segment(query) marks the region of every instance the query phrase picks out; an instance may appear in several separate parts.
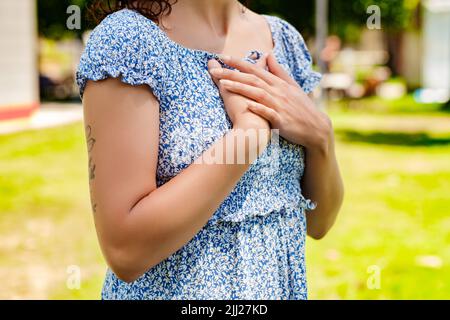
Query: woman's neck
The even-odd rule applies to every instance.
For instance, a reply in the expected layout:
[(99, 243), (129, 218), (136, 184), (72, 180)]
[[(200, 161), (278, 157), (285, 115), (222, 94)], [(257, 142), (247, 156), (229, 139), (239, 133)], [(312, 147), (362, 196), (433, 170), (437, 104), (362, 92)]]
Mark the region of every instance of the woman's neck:
[(227, 34), (231, 23), (235, 19), (241, 16), (243, 6), (236, 0), (178, 0), (172, 7), (172, 14), (164, 20), (171, 21), (172, 19), (178, 21), (183, 21), (186, 23), (200, 24), (207, 28), (217, 35), (222, 36)]

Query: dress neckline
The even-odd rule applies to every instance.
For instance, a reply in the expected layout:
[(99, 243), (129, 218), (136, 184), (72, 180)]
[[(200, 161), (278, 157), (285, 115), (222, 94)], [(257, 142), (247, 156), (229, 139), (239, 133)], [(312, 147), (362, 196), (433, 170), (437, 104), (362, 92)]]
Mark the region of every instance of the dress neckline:
[[(146, 17), (138, 12), (137, 11), (125, 8), (121, 10), (131, 11), (141, 16), (158, 30), (158, 31), (166, 41), (175, 47), (179, 50), (187, 52), (197, 56), (203, 57), (216, 58), (221, 54), (219, 53), (215, 53), (210, 51), (190, 48), (183, 45), (170, 38), (164, 30), (162, 30), (160, 26), (152, 20)], [(272, 17), (267, 15), (262, 14), (261, 16), (264, 17), (270, 31), (272, 40), (272, 47), (271, 51), (276, 57), (276, 51), (279, 46), (277, 43), (277, 38), (275, 34), (275, 29), (271, 20)]]

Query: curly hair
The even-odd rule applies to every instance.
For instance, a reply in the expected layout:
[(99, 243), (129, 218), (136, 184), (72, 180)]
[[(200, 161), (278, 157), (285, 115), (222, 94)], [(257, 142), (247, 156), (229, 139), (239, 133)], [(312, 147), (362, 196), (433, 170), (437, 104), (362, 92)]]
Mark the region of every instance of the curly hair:
[[(134, 10), (157, 23), (159, 22), (159, 18), (163, 15), (167, 15), (171, 13), (172, 7), (178, 0), (93, 0), (91, 4), (88, 7), (88, 18), (98, 25), (106, 16), (116, 11), (127, 8), (128, 9)], [(249, 0), (243, 0), (243, 5), (248, 5)]]

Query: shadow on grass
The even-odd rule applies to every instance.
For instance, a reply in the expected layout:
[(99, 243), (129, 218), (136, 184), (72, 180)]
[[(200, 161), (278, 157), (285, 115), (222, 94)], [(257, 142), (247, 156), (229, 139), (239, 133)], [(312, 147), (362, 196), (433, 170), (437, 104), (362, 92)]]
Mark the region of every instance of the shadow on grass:
[(417, 146), (437, 146), (450, 145), (450, 136), (442, 137), (434, 137), (424, 132), (409, 133), (393, 132), (364, 132), (352, 130), (336, 130), (336, 134), (339, 138), (341, 140), (349, 142), (358, 142), (381, 145)]

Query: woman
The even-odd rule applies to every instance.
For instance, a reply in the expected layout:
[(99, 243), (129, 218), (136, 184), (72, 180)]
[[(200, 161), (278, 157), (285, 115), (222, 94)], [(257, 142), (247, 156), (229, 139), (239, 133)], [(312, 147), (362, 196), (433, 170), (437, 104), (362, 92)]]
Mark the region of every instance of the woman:
[[(136, 0), (119, 2), (109, 10), (94, 10), (98, 17), (107, 16), (92, 33), (80, 62), (77, 78), (83, 100), (88, 148), (92, 206), (100, 245), (109, 266), (102, 293), (103, 299), (307, 299), (304, 253), (306, 232), (315, 239), (322, 238), (333, 224), (342, 201), (343, 189), (335, 156), (332, 128), (328, 117), (316, 109), (308, 95), (319, 82), (320, 76), (311, 70), (311, 58), (301, 36), (290, 24), (276, 17), (258, 15), (245, 8), (236, 0), (187, 0), (169, 1)], [(305, 196), (318, 204), (315, 212), (306, 215), (305, 211), (315, 207)], [(271, 135), (270, 129), (276, 129), (280, 136)]]

